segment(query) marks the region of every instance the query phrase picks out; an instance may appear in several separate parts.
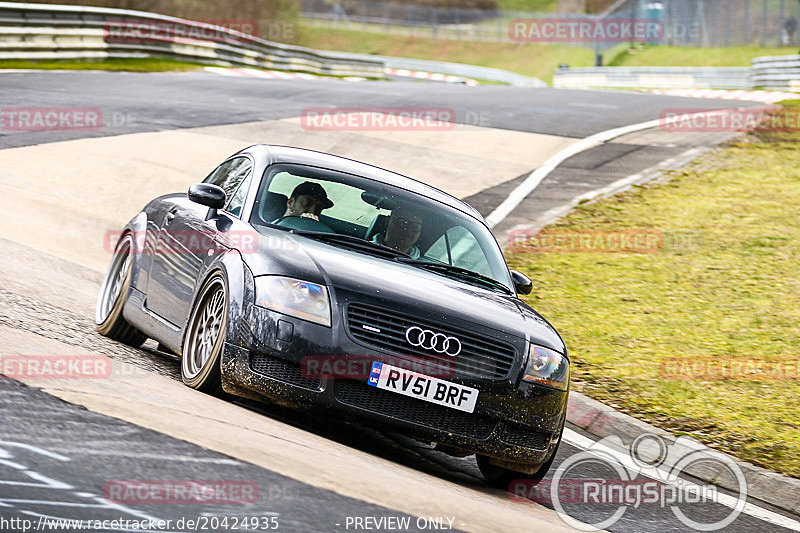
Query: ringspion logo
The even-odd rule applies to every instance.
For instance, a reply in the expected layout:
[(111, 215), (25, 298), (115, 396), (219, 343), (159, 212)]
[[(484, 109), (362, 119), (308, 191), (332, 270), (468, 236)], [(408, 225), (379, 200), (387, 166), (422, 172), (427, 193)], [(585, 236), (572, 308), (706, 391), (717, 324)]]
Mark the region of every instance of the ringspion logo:
[[(612, 436), (593, 443), (590, 447), (569, 457), (556, 468), (550, 481), (537, 482), (527, 479), (512, 480), (508, 487), (509, 497), (516, 502), (532, 501), (551, 505), (566, 525), (580, 531), (593, 531), (609, 529), (632, 509), (669, 509), (678, 520), (692, 530), (705, 531), (722, 531), (737, 519), (747, 503), (747, 483), (739, 465), (727, 455), (708, 449), (698, 449), (684, 436), (671, 442), (659, 435), (647, 433), (639, 436), (629, 446), (625, 446), (619, 437)], [(691, 473), (698, 468), (715, 472), (717, 476), (732, 480), (735, 484), (731, 496), (722, 495), (715, 484), (691, 481)], [(735, 501), (727, 515), (708, 514), (708, 503), (717, 503), (732, 496)]]

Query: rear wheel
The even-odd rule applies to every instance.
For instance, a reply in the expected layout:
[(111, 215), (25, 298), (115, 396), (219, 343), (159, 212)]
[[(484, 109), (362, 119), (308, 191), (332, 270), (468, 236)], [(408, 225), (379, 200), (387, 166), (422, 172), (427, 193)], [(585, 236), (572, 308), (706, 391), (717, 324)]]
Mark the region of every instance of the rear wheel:
[(128, 323), (122, 315), (123, 308), (127, 300), (131, 279), (133, 241), (130, 234), (126, 234), (117, 245), (110, 265), (102, 284), (96, 308), (96, 330), (102, 335), (135, 347), (140, 346), (147, 340), (147, 336)]
[(204, 285), (197, 298), (187, 326), (182, 353), (181, 373), (184, 383), (190, 387), (208, 393), (217, 394), (221, 392), (220, 356), (223, 348), (227, 322), (228, 300), (226, 285), (221, 274), (214, 274)]

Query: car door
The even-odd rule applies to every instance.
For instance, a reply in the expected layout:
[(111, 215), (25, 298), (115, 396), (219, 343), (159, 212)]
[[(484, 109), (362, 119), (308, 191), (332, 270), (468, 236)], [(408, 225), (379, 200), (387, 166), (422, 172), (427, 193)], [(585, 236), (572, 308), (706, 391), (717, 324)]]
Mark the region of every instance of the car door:
[(226, 205), (216, 217), (206, 221), (209, 208), (190, 201), (187, 196), (176, 197), (165, 206), (166, 214), (158, 235), (157, 251), (153, 257), (147, 301), (147, 308), (175, 326), (182, 327), (188, 317), (195, 288), (207, 265), (219, 254), (227, 250), (224, 239), (217, 238), (220, 232), (225, 232), (230, 228), (232, 220), (241, 210), (251, 179), (253, 164), (249, 157), (239, 156), (226, 161), (203, 181), (223, 187), (227, 197)]

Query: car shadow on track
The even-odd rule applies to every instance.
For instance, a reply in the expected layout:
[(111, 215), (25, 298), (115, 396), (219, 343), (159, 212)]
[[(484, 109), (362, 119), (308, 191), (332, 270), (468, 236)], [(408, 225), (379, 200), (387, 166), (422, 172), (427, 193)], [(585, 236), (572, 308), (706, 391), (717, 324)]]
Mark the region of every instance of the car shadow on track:
[[(484, 482), (473, 457), (454, 457), (436, 450), (429, 444), (347, 420), (336, 419), (308, 410), (294, 409), (266, 401), (262, 402), (226, 395), (224, 399), (241, 407), (332, 441), (457, 484), (462, 486), (489, 493), (503, 492), (490, 487)], [(180, 381), (180, 357), (157, 349), (151, 340), (138, 350), (148, 361), (144, 364), (151, 370), (158, 367), (158, 373)]]

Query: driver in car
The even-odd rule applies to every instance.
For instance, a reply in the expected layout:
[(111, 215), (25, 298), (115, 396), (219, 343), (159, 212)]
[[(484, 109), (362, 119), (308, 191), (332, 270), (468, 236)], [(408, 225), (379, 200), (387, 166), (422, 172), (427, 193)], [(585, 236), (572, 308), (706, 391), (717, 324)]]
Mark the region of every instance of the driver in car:
[(325, 190), (320, 184), (309, 181), (305, 181), (295, 187), (291, 195), (287, 200), (287, 209), (283, 216), (298, 216), (319, 221), (319, 215), (322, 210), (330, 208), (335, 204), (328, 198)]
[[(314, 231), (334, 232), (329, 226), (319, 221), (319, 216), (322, 210), (332, 207), (333, 203), (327, 196), (325, 189), (320, 184), (309, 181), (305, 181), (295, 187), (286, 203), (287, 208), (283, 216), (273, 221), (273, 224), (298, 229)], [(299, 217), (304, 220), (299, 221), (295, 218), (288, 217)]]
[(377, 233), (371, 241), (388, 246), (394, 249), (407, 254), (414, 259), (418, 259), (422, 253), (416, 245), (421, 233), (423, 221), (422, 217), (418, 214), (406, 207), (401, 206), (393, 210), (389, 219), (385, 233)]

